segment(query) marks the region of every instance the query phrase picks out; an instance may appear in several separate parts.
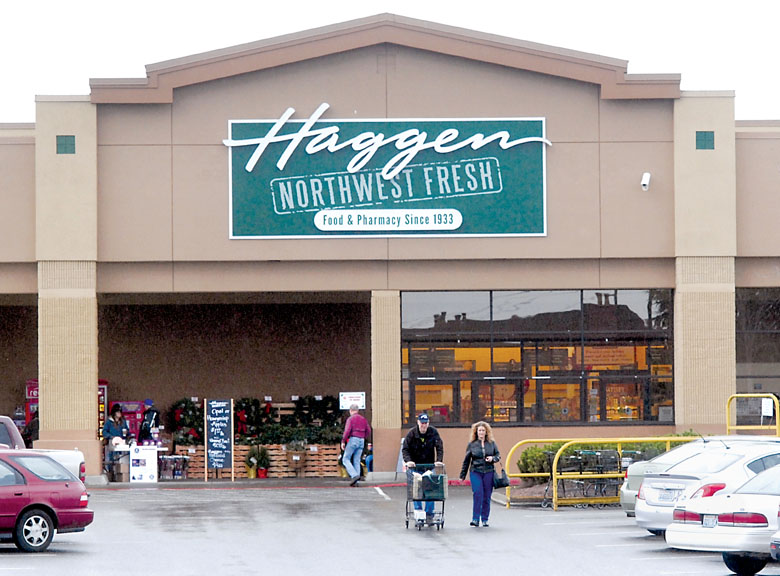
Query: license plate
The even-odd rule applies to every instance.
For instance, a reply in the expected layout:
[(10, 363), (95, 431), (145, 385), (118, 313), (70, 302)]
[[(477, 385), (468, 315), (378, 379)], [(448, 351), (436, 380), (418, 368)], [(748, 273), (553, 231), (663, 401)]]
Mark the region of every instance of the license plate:
[(716, 526), (717, 524), (717, 515), (703, 515), (702, 525), (707, 528), (712, 528)]
[(665, 490), (658, 493), (658, 501), (671, 502), (676, 501), (680, 491), (674, 490)]

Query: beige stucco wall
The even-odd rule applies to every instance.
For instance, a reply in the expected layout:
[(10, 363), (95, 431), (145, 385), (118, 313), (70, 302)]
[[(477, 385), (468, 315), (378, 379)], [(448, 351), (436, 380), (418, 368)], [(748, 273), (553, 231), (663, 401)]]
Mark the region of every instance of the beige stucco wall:
[[(38, 97), (36, 108), (35, 184), (36, 188), (36, 260), (97, 260), (97, 147), (96, 108), (86, 97)], [(76, 139), (76, 154), (56, 154), (56, 135), (74, 135)]]
[[(695, 428), (701, 432), (724, 422), (726, 401), (736, 390), (735, 304), (736, 204), (735, 135), (733, 93), (685, 93), (675, 105), (675, 215), (676, 279), (674, 328), (675, 340), (675, 423), (679, 429)], [(715, 150), (696, 150), (696, 131), (715, 131)]]
[[(35, 262), (35, 137), (34, 124), (10, 125), (0, 124), (0, 228), (3, 232), (3, 241), (0, 245), (0, 263)], [(0, 273), (0, 278), (7, 275)], [(0, 291), (4, 291), (1, 284)]]
[[(754, 126), (749, 123), (738, 125), (736, 136), (736, 168), (738, 196), (736, 204), (737, 252), (739, 257), (750, 258), (766, 258), (777, 257), (780, 244), (780, 228), (777, 224), (777, 216), (775, 208), (778, 204), (777, 195), (780, 188), (780, 170), (777, 165), (780, 154), (780, 122), (768, 122), (763, 126)], [(770, 266), (766, 271), (774, 279), (776, 266)]]
[(0, 244), (0, 295), (34, 295), (37, 290), (37, 274), (35, 260), (35, 234), (36, 230), (35, 201), (35, 124), (0, 124), (0, 228), (3, 240)]
[[(734, 95), (730, 92), (685, 92), (675, 104), (674, 184), (675, 188), (675, 256), (736, 256), (736, 177)], [(695, 150), (696, 131), (715, 131), (715, 150)]]
[(443, 286), (465, 290), (504, 289), (578, 289), (585, 287), (632, 288), (673, 288), (675, 279), (674, 258), (662, 259), (554, 260), (525, 260), (475, 259), (462, 261), (455, 265), (451, 262), (435, 260), (346, 262), (288, 262), (98, 263), (98, 293), (105, 293), (272, 292), (363, 290), (370, 291), (378, 287), (396, 290), (440, 290)]
[[(85, 98), (73, 97), (52, 98), (38, 97), (36, 112), (36, 157), (35, 161), (36, 187), (36, 258), (38, 262), (38, 361), (40, 433), (39, 447), (80, 448), (85, 454), (88, 474), (97, 474), (101, 469), (102, 455), (96, 432), (97, 412), (98, 351), (96, 273), (97, 247), (97, 152), (96, 107)], [(75, 135), (75, 154), (57, 154), (56, 135)]]
[[(455, 275), (464, 289), (470, 284), (475, 260), (496, 260), (478, 265), (496, 273), (512, 269), (513, 288), (540, 283), (534, 267), (512, 266), (505, 261), (518, 259), (572, 263), (579, 259), (617, 258), (648, 259), (673, 257), (672, 102), (603, 102), (594, 85), (396, 46), (380, 45), (178, 89), (172, 105), (99, 106), (100, 261), (115, 263), (111, 276), (116, 279), (122, 262), (215, 262), (220, 275), (215, 282), (202, 280), (200, 290), (220, 290), (219, 284), (236, 277), (237, 289), (290, 289), (284, 277), (295, 273), (295, 262), (306, 263), (294, 284), (306, 286), (305, 276), (332, 289), (394, 289), (447, 282)], [(297, 118), (308, 116), (322, 102), (330, 103), (329, 118), (490, 117), (547, 117), (547, 133), (554, 145), (547, 151), (548, 236), (543, 238), (252, 240), (231, 241), (228, 237), (227, 149), (222, 145), (230, 118), (277, 118), (288, 105), (298, 109)], [(174, 266), (163, 273), (177, 289), (193, 289), (189, 266)], [(668, 285), (670, 271), (646, 266), (642, 287)], [(443, 262), (462, 259), (462, 266), (429, 266), (424, 279), (408, 282), (416, 273), (412, 261)], [(643, 170), (656, 174), (653, 194), (643, 194), (638, 184)], [(252, 262), (258, 274), (231, 272), (231, 263)], [(605, 286), (598, 263), (588, 287)], [(464, 85), (485, 87), (480, 90), (461, 90)], [(350, 270), (350, 261), (360, 264), (353, 275)], [(140, 119), (149, 125), (137, 128)]]
[(776, 162), (780, 155), (780, 121), (744, 121), (736, 123), (736, 166), (737, 188), (736, 214), (737, 230), (737, 259), (735, 265), (735, 283), (741, 287), (780, 287), (780, 260), (777, 249), (780, 244), (780, 230), (773, 207), (777, 204), (777, 192), (780, 188), (780, 172)]

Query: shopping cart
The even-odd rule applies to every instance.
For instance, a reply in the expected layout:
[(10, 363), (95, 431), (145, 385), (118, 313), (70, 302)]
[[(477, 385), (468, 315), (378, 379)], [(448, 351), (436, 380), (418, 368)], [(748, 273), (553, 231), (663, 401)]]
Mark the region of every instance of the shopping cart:
[[(616, 473), (621, 471), (621, 455), (615, 450), (584, 450), (580, 451), (583, 462), (583, 473), (590, 473), (601, 474), (610, 473)], [(599, 497), (618, 496), (622, 478), (601, 478), (589, 479), (585, 478), (583, 494), (587, 497)], [(600, 508), (604, 507), (604, 503), (599, 503), (595, 505)]]
[[(432, 464), (417, 464), (414, 467), (407, 469), (407, 496), (405, 522), (408, 530), (410, 523), (420, 531), (425, 526), (435, 526), (437, 530), (444, 528), (444, 506), (448, 490), (448, 479), (443, 465), (436, 466)], [(416, 503), (420, 509), (414, 508)]]
[[(561, 458), (558, 463), (558, 473), (582, 473), (583, 469), (582, 459), (578, 452)], [(541, 508), (548, 508), (552, 503), (552, 495), (550, 494), (552, 490), (553, 474), (552, 472), (554, 460), (557, 452), (553, 451), (544, 451), (547, 458), (547, 468), (550, 473), (541, 504)], [(558, 494), (563, 497), (566, 497), (568, 487), (569, 494), (576, 493), (581, 493), (583, 484), (582, 480), (558, 478), (557, 483)]]
[[(622, 479), (618, 478), (591, 478), (589, 474), (596, 475), (619, 472), (621, 463), (620, 454), (615, 450), (584, 450), (576, 450), (572, 453), (561, 457), (558, 463), (558, 474), (570, 473), (575, 477), (557, 477), (557, 490), (559, 498), (576, 498), (581, 499), (614, 497), (618, 495)], [(541, 504), (543, 508), (549, 507), (552, 503), (551, 495), (553, 478), (552, 467), (557, 452), (546, 452), (550, 474)], [(578, 502), (573, 505), (580, 508), (594, 505), (600, 509), (606, 505), (602, 502), (589, 503), (585, 502)]]

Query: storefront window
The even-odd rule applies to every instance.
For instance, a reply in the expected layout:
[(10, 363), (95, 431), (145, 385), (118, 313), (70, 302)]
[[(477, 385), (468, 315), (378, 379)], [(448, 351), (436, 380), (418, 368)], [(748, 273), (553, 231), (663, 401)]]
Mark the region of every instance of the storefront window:
[(407, 424), (418, 412), (427, 411), (434, 422), (461, 425), (484, 419), (499, 424), (588, 423), (673, 421), (672, 340), (672, 295), (670, 290), (528, 291), (402, 293), (402, 353), (404, 373), (404, 413)]
[[(780, 288), (764, 288), (760, 289), (736, 289), (736, 323), (737, 393), (771, 393), (780, 394)], [(760, 408), (743, 408), (737, 403), (738, 419), (740, 412), (744, 413), (755, 411), (760, 414)], [(759, 405), (761, 401), (745, 403)]]
[(461, 332), (472, 333), (488, 330), (490, 317), (490, 292), (416, 292), (414, 297), (402, 299), (402, 329), (407, 330), (414, 330), (419, 329), (428, 334), (434, 333), (457, 334)]
[(557, 378), (548, 382), (542, 382), (542, 391), (543, 403), (541, 407), (542, 420), (548, 422), (575, 422), (581, 420), (581, 387), (579, 379), (572, 382), (566, 382)]
[(544, 333), (561, 335), (580, 331), (580, 291), (493, 291), (493, 315), (494, 329), (496, 333), (509, 335), (520, 332)]

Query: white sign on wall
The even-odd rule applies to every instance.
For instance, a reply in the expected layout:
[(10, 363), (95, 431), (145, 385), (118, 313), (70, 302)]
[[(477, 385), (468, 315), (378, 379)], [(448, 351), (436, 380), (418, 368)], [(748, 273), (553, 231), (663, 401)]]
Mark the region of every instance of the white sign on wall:
[(340, 410), (348, 410), (352, 404), (356, 404), (361, 409), (366, 409), (366, 396), (365, 392), (340, 392), (339, 394)]

